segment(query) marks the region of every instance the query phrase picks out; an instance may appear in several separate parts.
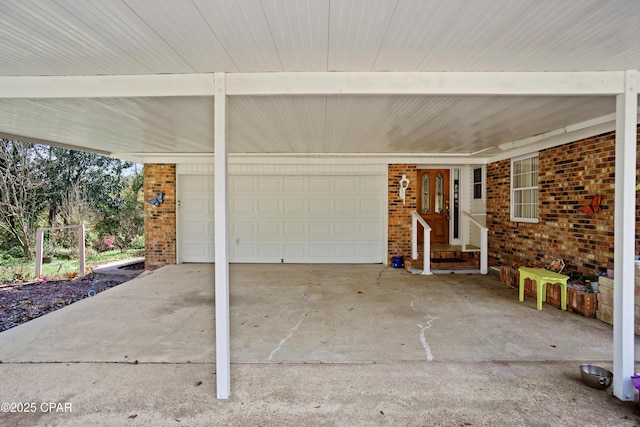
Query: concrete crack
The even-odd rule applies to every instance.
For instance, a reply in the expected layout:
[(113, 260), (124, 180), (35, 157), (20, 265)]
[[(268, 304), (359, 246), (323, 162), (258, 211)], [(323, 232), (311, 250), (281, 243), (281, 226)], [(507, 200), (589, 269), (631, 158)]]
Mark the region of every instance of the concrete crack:
[(303, 300), (304, 310), (299, 320), (294, 327), (290, 329), (286, 337), (281, 340), (278, 345), (270, 354), (267, 360), (270, 363), (275, 355), (289, 339), (293, 337), (309, 312), (309, 308), (307, 300), (307, 295), (305, 292), (303, 295)]
[(419, 338), (420, 336), (420, 341), (425, 351), (427, 359), (429, 362), (433, 360), (433, 355), (431, 351), (430, 347), (427, 342), (425, 333), (427, 329), (431, 328), (434, 321), (439, 318), (432, 316), (425, 312), (416, 308), (415, 304), (417, 301), (417, 297), (411, 295), (414, 299), (410, 303), (411, 308), (415, 311), (424, 313), (424, 319), (426, 319), (426, 323), (424, 325), (420, 323), (416, 325), (420, 328)]

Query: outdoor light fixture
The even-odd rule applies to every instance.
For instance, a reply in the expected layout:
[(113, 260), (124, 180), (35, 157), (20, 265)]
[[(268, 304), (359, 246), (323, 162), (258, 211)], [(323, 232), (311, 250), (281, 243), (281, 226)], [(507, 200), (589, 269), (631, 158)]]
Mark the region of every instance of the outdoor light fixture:
[(401, 179), (399, 182), (400, 185), (399, 194), (403, 202), (404, 205), (405, 203), (406, 191), (409, 185), (409, 181), (406, 176), (406, 175), (403, 174)]

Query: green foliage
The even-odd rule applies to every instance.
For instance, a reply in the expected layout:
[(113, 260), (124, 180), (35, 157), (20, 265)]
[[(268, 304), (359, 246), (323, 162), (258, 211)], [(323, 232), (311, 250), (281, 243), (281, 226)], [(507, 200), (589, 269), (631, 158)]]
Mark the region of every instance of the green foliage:
[[(2, 154), (0, 158), (0, 170), (6, 191), (0, 191), (0, 196), (23, 189), (27, 189), (4, 203), (0, 200), (0, 217), (0, 256), (18, 246), (22, 249), (22, 256), (29, 259), (34, 251), (35, 230), (39, 227), (51, 227), (84, 224), (87, 230), (87, 243), (96, 250), (105, 250), (104, 243), (100, 244), (105, 236), (116, 236), (116, 246), (121, 249), (129, 248), (136, 237), (142, 235), (144, 228), (142, 191), (143, 177), (137, 166), (131, 163), (95, 154), (54, 147), (10, 141), (0, 139)], [(77, 242), (76, 230), (46, 232), (45, 243), (49, 252), (67, 257), (73, 257)]]
[[(0, 260), (0, 283), (34, 279), (35, 269), (35, 263), (32, 261), (27, 261), (23, 258)], [(117, 250), (107, 251), (108, 252), (95, 253), (91, 256), (87, 256), (86, 261), (86, 266), (90, 268), (94, 268), (100, 265), (127, 259), (144, 256), (140, 250), (129, 250), (123, 251)], [(43, 264), (43, 275), (49, 279), (64, 278), (66, 274), (78, 272), (78, 259), (66, 260), (54, 258), (53, 262), (48, 264)]]
[(26, 259), (30, 257), (33, 243), (33, 237), (39, 214), (46, 205), (46, 168), (42, 159), (42, 146), (33, 145), (12, 140), (0, 139), (0, 228), (4, 230), (2, 244), (12, 246), (20, 246)]
[(130, 247), (131, 245), (131, 249), (144, 250), (145, 248), (145, 240), (144, 235), (141, 234), (137, 236), (131, 241)]

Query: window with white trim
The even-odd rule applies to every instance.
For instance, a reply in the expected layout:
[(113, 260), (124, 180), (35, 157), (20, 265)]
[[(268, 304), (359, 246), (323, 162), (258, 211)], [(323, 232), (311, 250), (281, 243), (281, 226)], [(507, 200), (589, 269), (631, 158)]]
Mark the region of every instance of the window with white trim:
[(510, 216), (511, 221), (538, 223), (538, 153), (535, 154), (512, 159), (511, 164), (511, 196), (510, 203), (511, 207)]
[(483, 167), (478, 167), (473, 169), (473, 199), (483, 199)]

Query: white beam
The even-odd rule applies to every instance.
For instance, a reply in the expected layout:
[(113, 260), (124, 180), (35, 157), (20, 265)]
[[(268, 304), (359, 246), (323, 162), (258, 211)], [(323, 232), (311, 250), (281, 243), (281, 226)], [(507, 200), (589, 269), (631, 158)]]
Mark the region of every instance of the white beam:
[(0, 77), (0, 98), (28, 98), (33, 99), (56, 98), (115, 98), (148, 97), (201, 96), (214, 96), (214, 81), (213, 74), (163, 74), (161, 75), (121, 75), (99, 76), (8, 76)]
[(615, 195), (614, 274), (613, 367), (614, 371), (613, 382), (613, 391), (615, 396), (622, 400), (627, 401), (634, 399), (634, 387), (630, 378), (634, 373), (635, 273), (635, 215), (636, 143), (638, 85), (638, 71), (626, 71), (625, 92), (617, 96), (616, 112)]
[[(416, 95), (610, 95), (623, 93), (624, 87), (624, 72), (614, 71), (596, 72), (286, 72), (264, 73), (228, 73), (226, 79), (227, 83), (226, 96), (239, 95), (336, 95), (345, 94)], [(97, 76), (0, 76), (0, 98), (27, 98), (32, 99), (55, 98), (115, 98), (193, 96), (213, 96), (215, 92), (214, 75), (209, 73), (198, 74), (119, 75)]]
[(230, 395), (230, 336), (229, 313), (229, 272), (227, 206), (227, 154), (226, 131), (227, 120), (225, 84), (225, 73), (215, 73), (214, 127), (214, 150), (215, 154), (214, 165), (214, 179), (215, 263), (215, 309), (216, 331), (216, 360), (217, 394), (218, 399), (228, 399)]
[(107, 156), (111, 154), (111, 152), (103, 150), (91, 149), (84, 147), (80, 147), (80, 146), (61, 143), (51, 140), (20, 135), (13, 134), (0, 131), (0, 138), (36, 144), (43, 144), (61, 148), (65, 148), (73, 150), (86, 151)]
[(622, 93), (624, 89), (624, 72), (608, 71), (606, 72), (293, 72), (271, 73), (243, 73), (229, 74), (227, 78), (227, 95), (338, 95), (342, 94), (419, 95), (610, 95)]

